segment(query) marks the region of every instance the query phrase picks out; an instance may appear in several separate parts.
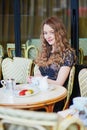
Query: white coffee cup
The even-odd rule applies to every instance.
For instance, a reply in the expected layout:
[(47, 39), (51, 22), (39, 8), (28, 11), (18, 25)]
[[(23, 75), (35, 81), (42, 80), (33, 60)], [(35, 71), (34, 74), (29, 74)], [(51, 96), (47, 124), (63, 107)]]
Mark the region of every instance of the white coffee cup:
[[(40, 77), (36, 76), (38, 77), (30, 77), (30, 79), (28, 79), (29, 84), (33, 87), (36, 87), (40, 89), (38, 90), (45, 91), (48, 89), (48, 85), (47, 78), (49, 76)], [(29, 81), (30, 81), (30, 82), (29, 83)]]
[(43, 77), (42, 76), (39, 80), (39, 86), (38, 86), (41, 91), (46, 91), (47, 90), (49, 86), (48, 87), (47, 76)]

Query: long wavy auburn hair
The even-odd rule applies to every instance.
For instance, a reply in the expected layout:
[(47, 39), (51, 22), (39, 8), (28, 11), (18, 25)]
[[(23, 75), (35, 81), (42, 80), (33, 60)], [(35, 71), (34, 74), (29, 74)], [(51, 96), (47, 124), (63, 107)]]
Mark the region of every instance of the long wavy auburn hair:
[[(64, 61), (62, 57), (64, 54), (65, 53), (68, 51), (73, 51), (75, 54), (75, 50), (72, 48), (71, 47), (68, 41), (67, 34), (65, 27), (61, 19), (60, 19), (55, 16), (53, 16), (48, 18), (44, 21), (43, 22), (41, 26), (41, 33), (40, 38), (42, 46), (42, 47), (38, 56), (35, 61), (35, 63), (39, 66), (47, 66), (53, 63), (58, 64), (56, 65), (60, 64), (63, 64)], [(55, 35), (55, 41), (56, 41), (54, 45), (55, 50), (51, 55), (52, 46), (48, 44), (49, 43), (45, 40), (44, 35), (43, 29), (45, 24), (49, 25), (54, 31)]]

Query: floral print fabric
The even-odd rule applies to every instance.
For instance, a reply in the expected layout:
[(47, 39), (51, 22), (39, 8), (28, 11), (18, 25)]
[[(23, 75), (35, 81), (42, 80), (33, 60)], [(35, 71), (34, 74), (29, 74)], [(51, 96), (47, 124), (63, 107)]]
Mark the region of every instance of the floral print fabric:
[(60, 69), (60, 67), (65, 66), (67, 66), (72, 67), (74, 63), (74, 53), (72, 51), (68, 50), (67, 52), (67, 49), (65, 53), (64, 53), (62, 57), (64, 61), (64, 63), (62, 64), (57, 64), (59, 65), (54, 64), (54, 63), (48, 66), (44, 67), (39, 67), (40, 73), (41, 71), (42, 76), (48, 76), (49, 79), (56, 80), (57, 78), (58, 73)]

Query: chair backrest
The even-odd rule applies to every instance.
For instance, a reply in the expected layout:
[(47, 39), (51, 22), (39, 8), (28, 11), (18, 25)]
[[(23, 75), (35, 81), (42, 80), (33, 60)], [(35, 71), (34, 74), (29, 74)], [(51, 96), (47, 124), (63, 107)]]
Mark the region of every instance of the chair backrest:
[(19, 57), (14, 57), (13, 59), (9, 58), (5, 58), (2, 62), (2, 71), (3, 79), (6, 79), (4, 80), (11, 78), (15, 79), (16, 83), (26, 83), (27, 81), (27, 79), (31, 72), (32, 60), (30, 59)]
[(0, 43), (0, 57), (3, 57), (4, 55), (4, 49), (2, 45)]
[(2, 57), (0, 57), (0, 81), (2, 78)]
[(84, 128), (83, 124), (79, 118), (72, 116), (73, 117), (68, 117), (64, 119), (59, 123), (58, 130), (84, 130)]
[(84, 60), (84, 52), (82, 48), (79, 48), (79, 64), (83, 64)]
[(75, 70), (75, 66), (72, 66), (71, 70), (70, 71), (68, 82), (67, 89), (67, 96), (64, 106), (63, 110), (67, 108), (69, 103), (70, 97), (72, 93), (73, 89), (74, 80)]
[(35, 45), (29, 45), (25, 51), (25, 57), (28, 58), (32, 58), (30, 59), (34, 60), (38, 54), (39, 50), (38, 49)]
[[(7, 43), (7, 53), (8, 57), (13, 58), (11, 57), (15, 57), (15, 43)], [(22, 57), (25, 57), (25, 44), (22, 44), (21, 47), (21, 51)]]
[(36, 75), (38, 73), (39, 69), (38, 65), (36, 65), (35, 64), (34, 68), (33, 72), (34, 70), (34, 75)]
[[(2, 124), (2, 128), (6, 125), (4, 124), (9, 124), (5, 126), (10, 129), (5, 129), (8, 130), (48, 130), (52, 129), (53, 130), (57, 130), (58, 126), (58, 117), (56, 113), (52, 113), (40, 112), (33, 111), (21, 110), (14, 109), (2, 107), (0, 107), (0, 124)], [(13, 129), (10, 128), (15, 128)]]
[(87, 68), (87, 65), (85, 64), (76, 64), (75, 67), (75, 71), (74, 82), (72, 96), (72, 100), (74, 97), (81, 96), (80, 91), (79, 83), (78, 79), (78, 75), (81, 69), (86, 68)]
[(81, 96), (87, 97), (87, 68), (83, 68), (85, 69), (81, 69), (79, 73), (78, 78), (80, 90)]

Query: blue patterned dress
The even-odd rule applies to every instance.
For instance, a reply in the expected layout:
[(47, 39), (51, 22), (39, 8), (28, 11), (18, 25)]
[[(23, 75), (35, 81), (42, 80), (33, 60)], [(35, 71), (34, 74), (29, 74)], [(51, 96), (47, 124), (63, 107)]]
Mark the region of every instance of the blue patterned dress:
[(58, 64), (58, 65), (54, 63), (48, 66), (44, 67), (39, 67), (40, 73), (41, 71), (42, 76), (48, 76), (49, 79), (56, 80), (57, 78), (58, 73), (60, 69), (60, 67), (65, 66), (73, 67), (72, 66), (74, 65), (74, 55), (73, 51), (67, 50), (66, 50), (62, 57), (64, 61), (64, 63), (62, 64)]

